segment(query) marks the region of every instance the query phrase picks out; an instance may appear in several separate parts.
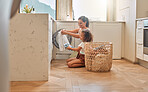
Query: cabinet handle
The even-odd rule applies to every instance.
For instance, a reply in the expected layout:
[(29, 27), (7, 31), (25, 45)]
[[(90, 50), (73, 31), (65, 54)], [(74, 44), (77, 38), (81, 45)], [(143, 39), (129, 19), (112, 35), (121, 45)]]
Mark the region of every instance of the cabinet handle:
[(144, 45), (141, 43), (136, 43), (139, 45)]
[(139, 30), (143, 30), (145, 28), (143, 27), (137, 27), (137, 31), (139, 28)]

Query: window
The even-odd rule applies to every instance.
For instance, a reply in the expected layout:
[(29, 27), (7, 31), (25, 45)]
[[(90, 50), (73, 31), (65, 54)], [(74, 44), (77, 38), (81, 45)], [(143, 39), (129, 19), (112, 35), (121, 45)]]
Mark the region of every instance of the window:
[(107, 19), (107, 0), (73, 0), (72, 5), (73, 3), (73, 16), (76, 21), (80, 16), (84, 16), (83, 15), (88, 17), (90, 21), (91, 20), (106, 21)]
[(26, 5), (27, 4), (28, 4), (28, 8), (31, 8), (33, 6), (35, 9), (35, 13), (49, 13), (55, 20), (56, 18), (56, 0), (23, 0), (21, 1), (20, 10), (21, 14), (22, 12), (22, 8), (23, 10)]

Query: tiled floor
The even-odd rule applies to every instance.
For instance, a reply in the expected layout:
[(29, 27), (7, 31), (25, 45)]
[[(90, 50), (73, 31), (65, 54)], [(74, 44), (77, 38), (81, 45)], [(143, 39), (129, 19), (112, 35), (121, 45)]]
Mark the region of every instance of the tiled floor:
[(68, 68), (66, 64), (65, 60), (55, 60), (52, 62), (51, 69), (51, 73), (49, 77), (49, 81), (41, 82), (11, 82), (11, 92), (148, 92), (148, 69), (147, 69), (136, 64), (133, 64), (124, 60), (113, 60), (113, 66), (110, 72), (98, 73), (100, 72), (91, 72), (87, 71), (84, 67), (82, 68)]

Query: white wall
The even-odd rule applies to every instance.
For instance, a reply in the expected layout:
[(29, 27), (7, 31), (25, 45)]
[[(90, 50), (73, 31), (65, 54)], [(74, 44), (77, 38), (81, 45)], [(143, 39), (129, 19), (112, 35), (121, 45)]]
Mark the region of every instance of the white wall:
[(118, 20), (116, 21), (121, 20), (126, 22), (125, 24), (124, 39), (124, 44), (125, 42), (124, 49), (124, 56), (123, 54), (124, 58), (125, 58), (135, 63), (135, 52), (136, 54), (135, 49), (135, 28), (136, 12), (136, 0), (117, 0), (117, 10), (116, 15), (117, 13), (116, 17), (117, 16), (116, 20)]
[(148, 0), (116, 0), (117, 2), (117, 9), (116, 16), (117, 16), (116, 20), (122, 20), (126, 22), (125, 25), (125, 30), (124, 35), (125, 33), (124, 39), (125, 37), (124, 41), (125, 39), (125, 50), (124, 57), (129, 60), (135, 63), (136, 63), (136, 42), (135, 39), (136, 41), (135, 37), (136, 39), (135, 31), (136, 27), (135, 27), (136, 25), (135, 20), (136, 22), (136, 18), (141, 18), (148, 17), (148, 4), (147, 6)]
[(115, 21), (116, 19), (116, 0), (107, 0), (107, 21)]
[(90, 20), (95, 20), (93, 19), (98, 20), (106, 21), (107, 11), (107, 0), (73, 0), (73, 5), (74, 15), (76, 20), (81, 16), (83, 15), (88, 17)]

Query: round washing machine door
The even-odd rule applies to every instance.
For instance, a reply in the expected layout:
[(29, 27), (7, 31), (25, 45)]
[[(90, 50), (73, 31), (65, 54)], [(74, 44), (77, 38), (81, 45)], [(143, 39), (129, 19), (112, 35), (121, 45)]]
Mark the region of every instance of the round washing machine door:
[[(58, 30), (52, 35), (52, 42), (55, 45), (55, 47), (59, 49), (59, 45), (57, 41), (57, 36), (59, 31), (61, 31), (62, 29), (60, 29)], [(67, 35), (68, 40), (71, 45), (71, 42), (72, 42), (72, 36), (69, 35)], [(63, 28), (64, 29), (64, 28)]]

